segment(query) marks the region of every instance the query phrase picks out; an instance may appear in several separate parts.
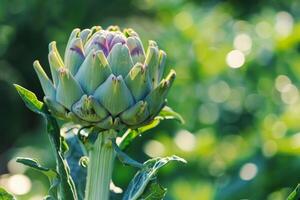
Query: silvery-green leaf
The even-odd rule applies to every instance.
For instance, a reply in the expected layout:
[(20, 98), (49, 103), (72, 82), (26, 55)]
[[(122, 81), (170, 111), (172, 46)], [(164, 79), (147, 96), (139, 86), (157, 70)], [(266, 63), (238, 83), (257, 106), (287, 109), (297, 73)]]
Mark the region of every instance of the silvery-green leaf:
[(127, 46), (120, 43), (118, 43), (114, 45), (108, 56), (108, 61), (112, 70), (113, 74), (117, 76), (117, 75), (121, 75), (125, 78), (133, 65), (133, 62), (129, 53), (129, 50)]
[(8, 193), (7, 191), (0, 187), (0, 200), (16, 200), (14, 196)]
[(50, 98), (55, 99), (55, 89), (51, 81), (48, 77), (47, 75), (41, 66), (38, 60), (34, 61), (33, 66), (37, 74), (43, 90), (46, 96)]
[(145, 99), (147, 101), (150, 114), (151, 115), (155, 115), (159, 112), (163, 105), (165, 101), (166, 96), (176, 76), (176, 74), (174, 70), (171, 70), (167, 77), (160, 82), (158, 86), (147, 95)]
[(138, 101), (142, 99), (149, 93), (150, 89), (150, 83), (148, 78), (146, 69), (144, 67), (141, 63), (136, 63), (130, 71), (125, 79), (126, 84), (136, 101)]
[(163, 187), (159, 184), (157, 180), (153, 180), (155, 181), (151, 181), (145, 189), (144, 193), (143, 194), (139, 199), (140, 200), (163, 200), (167, 192), (167, 189)]
[(151, 159), (145, 162), (142, 169), (138, 171), (130, 183), (124, 195), (122, 200), (137, 200), (143, 194), (146, 187), (151, 180), (156, 177), (156, 175), (159, 169), (164, 166), (171, 161), (177, 161), (185, 163), (187, 162), (183, 159), (177, 156), (173, 155), (173, 156), (162, 158), (157, 158)]
[(132, 36), (127, 38), (127, 45), (130, 51), (130, 54), (132, 58), (134, 64), (135, 63), (140, 62), (140, 63), (144, 63), (145, 59), (145, 54), (143, 46), (141, 40), (136, 36)]
[(133, 105), (134, 101), (134, 100), (121, 75), (117, 77), (113, 75), (111, 75), (104, 83), (97, 88), (94, 94), (94, 97), (114, 116), (115, 116), (122, 112), (132, 105)]
[(60, 182), (60, 179), (58, 174), (55, 170), (44, 167), (37, 162), (39, 161), (29, 158), (18, 157), (16, 161), (17, 162), (27, 166), (44, 174), (48, 178), (50, 183), (49, 196), (53, 198), (57, 198), (57, 188)]
[(71, 109), (73, 113), (74, 113), (80, 118), (87, 121), (92, 122), (97, 122), (101, 121), (101, 117), (99, 117), (96, 113), (94, 109), (92, 97), (91, 96), (83, 95), (80, 100), (73, 104)]
[(84, 49), (83, 51), (83, 46), (81, 38), (74, 38), (71, 42), (68, 48), (67, 50), (66, 48), (66, 53), (64, 59), (65, 67), (68, 68), (72, 75), (75, 75), (83, 62), (85, 58)]
[(55, 153), (56, 162), (57, 166), (57, 171), (60, 177), (59, 192), (59, 199), (64, 200), (78, 200), (76, 190), (71, 176), (70, 175), (70, 170), (67, 163), (64, 158), (61, 152), (61, 142), (60, 129), (56, 120), (53, 116), (48, 113), (45, 113), (44, 117), (46, 118), (47, 128), (47, 132), (54, 151)]
[(52, 114), (56, 117), (63, 119), (66, 117), (66, 111), (65, 107), (61, 105), (61, 104), (54, 100), (47, 97), (44, 97), (44, 101), (49, 109), (51, 113)]
[(147, 103), (143, 101), (139, 101), (134, 105), (122, 113), (121, 113), (120, 117), (123, 122), (128, 125), (136, 125), (144, 121), (149, 115), (149, 113), (147, 107)]
[(149, 73), (150, 81), (153, 89), (156, 88), (156, 87), (159, 81), (158, 78), (159, 71), (158, 73), (159, 61), (159, 50), (155, 43), (153, 41), (149, 41), (149, 45), (146, 56), (145, 64)]
[(119, 148), (115, 141), (112, 141), (112, 144), (118, 158), (119, 158), (120, 162), (121, 162), (125, 165), (128, 165), (133, 167), (142, 168), (143, 166), (144, 165), (136, 161), (130, 157)]
[(49, 44), (49, 50), (48, 59), (50, 67), (52, 79), (55, 87), (57, 86), (58, 82), (58, 69), (65, 66), (62, 59), (58, 51), (56, 46), (56, 42), (54, 41)]
[(16, 84), (14, 84), (14, 86), (16, 89), (18, 93), (27, 107), (32, 111), (39, 114), (43, 114), (43, 102), (39, 101), (34, 93), (30, 91), (23, 87)]
[(80, 99), (83, 94), (83, 92), (79, 84), (74, 78), (72, 74), (65, 68), (60, 68), (59, 73), (59, 83), (57, 87), (56, 100), (64, 106), (70, 110), (71, 110), (72, 105)]
[(85, 93), (90, 94), (92, 94), (99, 85), (104, 82), (111, 73), (111, 70), (103, 52), (99, 50), (100, 51), (91, 51), (82, 64), (80, 68), (75, 77), (75, 78), (80, 84)]
[(86, 154), (85, 149), (83, 145), (80, 141), (76, 133), (79, 130), (74, 128), (64, 134), (64, 137), (69, 148), (69, 149), (65, 154), (66, 159), (68, 164), (70, 168), (70, 173), (74, 182), (78, 196), (78, 199), (84, 199), (84, 195), (86, 182), (87, 169), (86, 168), (81, 166), (80, 163), (81, 158), (85, 156)]

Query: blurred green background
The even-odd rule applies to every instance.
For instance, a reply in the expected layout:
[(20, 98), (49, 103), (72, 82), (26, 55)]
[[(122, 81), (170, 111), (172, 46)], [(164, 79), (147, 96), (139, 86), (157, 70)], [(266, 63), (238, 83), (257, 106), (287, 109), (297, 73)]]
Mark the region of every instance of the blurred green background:
[[(178, 76), (168, 98), (169, 105), (185, 117), (186, 124), (182, 125), (172, 121), (165, 121), (156, 128), (134, 141), (127, 151), (135, 159), (143, 161), (150, 157), (176, 154), (183, 157), (188, 161), (187, 165), (172, 164), (161, 171), (159, 176), (163, 185), (169, 188), (166, 200), (235, 200), (239, 199), (260, 200), (283, 200), (300, 179), (300, 96), (298, 87), (300, 86), (300, 1), (294, 0), (247, 0), (243, 1), (235, 0), (204, 0), (200, 1), (174, 0), (119, 0), (103, 1), (55, 0), (0, 0), (0, 155), (0, 184), (18, 196), (20, 200), (40, 200), (47, 192), (48, 184), (47, 179), (38, 173), (15, 163), (15, 156), (29, 156), (37, 159), (46, 166), (54, 166), (53, 156), (50, 151), (43, 120), (24, 106), (11, 84), (17, 83), (37, 93), (39, 98), (43, 97), (40, 85), (32, 67), (32, 62), (38, 58), (47, 70), (47, 59), (48, 43), (56, 39), (59, 50), (63, 50), (70, 32), (74, 27), (87, 28), (97, 24), (106, 27), (111, 24), (133, 28), (139, 33), (145, 45), (149, 39), (156, 40), (160, 46), (169, 55), (167, 65), (176, 69)], [(122, 166), (118, 161), (115, 168), (114, 180), (117, 185), (124, 189), (134, 174), (134, 169)]]

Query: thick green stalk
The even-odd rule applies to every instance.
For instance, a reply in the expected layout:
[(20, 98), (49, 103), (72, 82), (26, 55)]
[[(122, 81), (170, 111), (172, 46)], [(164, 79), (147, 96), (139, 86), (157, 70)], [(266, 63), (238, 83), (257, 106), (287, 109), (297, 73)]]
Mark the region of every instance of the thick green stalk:
[(109, 131), (100, 132), (97, 139), (94, 144), (92, 148), (89, 152), (89, 161), (88, 168), (87, 181), (85, 193), (85, 200), (108, 200), (110, 191), (109, 188), (112, 175), (113, 168), (115, 156), (115, 152), (113, 148), (111, 139), (117, 136), (115, 130), (107, 130)]

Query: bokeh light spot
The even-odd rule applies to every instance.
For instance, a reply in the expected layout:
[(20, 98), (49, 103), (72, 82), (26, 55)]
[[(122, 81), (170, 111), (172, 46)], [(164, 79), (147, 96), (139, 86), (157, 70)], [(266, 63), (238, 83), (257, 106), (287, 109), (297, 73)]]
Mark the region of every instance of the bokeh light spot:
[(230, 95), (230, 88), (226, 82), (224, 81), (220, 81), (216, 83), (209, 87), (208, 92), (209, 96), (213, 101), (217, 103), (221, 103), (227, 100)]
[(277, 13), (276, 18), (275, 29), (278, 34), (279, 35), (283, 37), (290, 35), (293, 29), (294, 21), (293, 17), (287, 12), (284, 11)]
[(145, 144), (144, 149), (144, 151), (148, 156), (153, 157), (158, 157), (163, 156), (164, 152), (165, 152), (165, 148), (163, 144), (158, 141), (154, 140), (150, 140)]
[(275, 82), (275, 86), (276, 88), (279, 92), (283, 92), (286, 88), (287, 85), (291, 84), (291, 81), (288, 76), (284, 75), (280, 75), (276, 78)]
[(227, 63), (229, 67), (233, 68), (237, 68), (241, 67), (244, 63), (245, 61), (245, 57), (243, 53), (239, 50), (233, 50), (229, 52), (226, 57), (226, 63)]
[(270, 140), (266, 141), (263, 145), (262, 152), (263, 150), (263, 155), (267, 157), (271, 157), (274, 156), (277, 152), (278, 147), (277, 146), (276, 142), (272, 140)]
[(13, 175), (8, 178), (7, 186), (9, 191), (17, 195), (22, 195), (27, 194), (30, 190), (32, 185), (30, 179), (26, 176), (22, 174), (15, 174), (17, 175)]
[(212, 103), (208, 103), (201, 105), (199, 109), (198, 114), (199, 121), (205, 124), (212, 124), (216, 122), (219, 118), (219, 110), (217, 105)]
[(241, 34), (237, 35), (234, 39), (234, 47), (238, 50), (245, 52), (249, 52), (251, 50), (252, 46), (252, 40), (248, 34), (242, 33), (244, 34)]
[(254, 178), (256, 175), (258, 171), (258, 170), (257, 166), (253, 163), (247, 163), (243, 165), (241, 169), (239, 174), (241, 179), (247, 181), (248, 181)]
[(196, 139), (194, 135), (188, 131), (186, 130), (181, 130), (177, 132), (175, 137), (174, 140), (177, 146), (182, 150), (188, 152), (190, 152), (194, 150), (196, 146)]
[(183, 11), (181, 12), (174, 17), (174, 23), (176, 27), (180, 30), (185, 30), (191, 26), (193, 25), (193, 20), (192, 16), (187, 12)]

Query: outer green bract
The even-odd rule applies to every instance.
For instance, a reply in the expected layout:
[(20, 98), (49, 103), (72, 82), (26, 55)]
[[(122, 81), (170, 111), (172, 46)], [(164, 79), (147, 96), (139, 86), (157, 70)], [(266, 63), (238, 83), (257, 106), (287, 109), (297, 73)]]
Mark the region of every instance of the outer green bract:
[(71, 34), (65, 50), (64, 59), (62, 59), (56, 47), (56, 42), (51, 42), (49, 46), (49, 55), (48, 55), (52, 78), (52, 82), (48, 77), (37, 60), (33, 64), (45, 94), (44, 101), (48, 106), (51, 113), (56, 117), (84, 125), (90, 125), (105, 129), (137, 128), (152, 120), (160, 111), (164, 106), (167, 93), (175, 78), (175, 73), (173, 69), (164, 79), (162, 79), (166, 57), (166, 53), (158, 48), (157, 43), (149, 40), (149, 44), (146, 54), (138, 34), (131, 29), (125, 29), (122, 33), (118, 27), (112, 26), (105, 30), (98, 26), (88, 29), (81, 30), (75, 28)]

